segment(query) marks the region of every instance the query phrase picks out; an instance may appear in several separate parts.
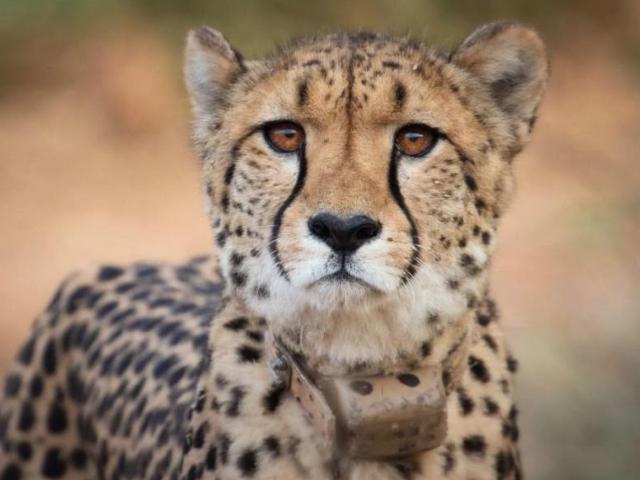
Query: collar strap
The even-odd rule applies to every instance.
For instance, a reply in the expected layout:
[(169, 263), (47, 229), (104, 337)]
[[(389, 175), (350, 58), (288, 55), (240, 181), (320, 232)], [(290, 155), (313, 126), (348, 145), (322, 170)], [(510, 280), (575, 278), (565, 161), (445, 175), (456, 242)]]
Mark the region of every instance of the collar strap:
[(337, 457), (345, 455), (354, 459), (380, 460), (407, 457), (439, 446), (446, 436), (447, 428), (446, 396), (443, 373), (450, 379), (446, 390), (450, 391), (461, 377), (467, 353), (468, 335), (457, 349), (450, 354), (442, 365), (421, 367), (398, 375), (329, 377), (319, 376), (313, 381), (286, 348), (268, 334), (269, 351), (271, 356), (270, 367), (278, 382), (286, 384), (310, 422), (319, 433), (326, 447), (334, 452)]

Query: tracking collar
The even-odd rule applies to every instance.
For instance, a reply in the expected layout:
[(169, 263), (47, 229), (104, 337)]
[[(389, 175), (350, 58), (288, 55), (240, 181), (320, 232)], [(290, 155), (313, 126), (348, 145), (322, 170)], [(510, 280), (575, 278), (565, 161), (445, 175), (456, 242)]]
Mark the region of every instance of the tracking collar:
[(277, 381), (285, 385), (304, 411), (305, 415), (320, 435), (326, 447), (338, 457), (366, 460), (388, 460), (412, 456), (440, 445), (446, 436), (447, 428), (446, 395), (443, 377), (447, 378), (447, 391), (458, 383), (464, 370), (470, 341), (468, 332), (460, 344), (449, 353), (441, 365), (425, 366), (394, 375), (368, 376), (339, 376), (335, 377), (318, 375), (311, 377), (288, 350), (270, 334), (266, 336), (270, 358), (270, 367)]

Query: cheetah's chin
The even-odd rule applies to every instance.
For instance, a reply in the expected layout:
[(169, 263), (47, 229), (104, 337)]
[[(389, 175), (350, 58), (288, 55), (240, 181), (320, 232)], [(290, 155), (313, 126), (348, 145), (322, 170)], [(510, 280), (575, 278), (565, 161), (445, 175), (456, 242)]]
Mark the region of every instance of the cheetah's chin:
[(328, 285), (340, 289), (346, 286), (358, 285), (366, 289), (368, 289), (374, 292), (378, 292), (380, 290), (370, 283), (358, 276), (351, 273), (344, 269), (342, 269), (329, 274), (328, 274), (309, 284), (307, 288), (308, 290), (321, 285)]
[(360, 280), (337, 280), (329, 279), (321, 281), (315, 283), (307, 289), (310, 299), (317, 310), (332, 311), (346, 309), (356, 306), (365, 302), (369, 302), (384, 295), (381, 292), (365, 282)]

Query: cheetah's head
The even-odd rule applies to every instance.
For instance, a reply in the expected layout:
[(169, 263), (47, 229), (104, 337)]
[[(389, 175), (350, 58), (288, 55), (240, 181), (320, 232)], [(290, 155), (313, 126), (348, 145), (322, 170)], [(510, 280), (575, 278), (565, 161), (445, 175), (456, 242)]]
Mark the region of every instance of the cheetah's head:
[(497, 223), (509, 201), (512, 188), (511, 161), (528, 140), (547, 78), (547, 62), (544, 47), (536, 32), (515, 23), (495, 23), (479, 28), (451, 53), (438, 52), (413, 41), (376, 34), (337, 34), (301, 40), (260, 61), (245, 61), (217, 32), (206, 27), (190, 32), (185, 73), (194, 113), (193, 140), (204, 165), (206, 196), (223, 271), (230, 284), (258, 312), (286, 328), (294, 320), (301, 329), (345, 327), (368, 311), (359, 328), (349, 331), (352, 336), (379, 329), (371, 315), (382, 312), (394, 318), (378, 333), (408, 331), (414, 336), (426, 319), (459, 317), (483, 291)]

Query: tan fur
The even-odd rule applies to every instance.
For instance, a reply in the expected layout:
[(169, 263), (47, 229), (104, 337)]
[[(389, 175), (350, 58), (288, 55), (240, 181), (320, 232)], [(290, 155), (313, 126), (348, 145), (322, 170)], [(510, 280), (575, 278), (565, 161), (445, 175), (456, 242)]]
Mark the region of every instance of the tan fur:
[[(217, 31), (204, 27), (189, 34), (185, 75), (193, 106), (193, 144), (203, 163), (204, 189), (224, 291), (206, 258), (173, 268), (137, 265), (124, 269), (108, 267), (69, 279), (40, 320), (30, 342), (35, 346), (27, 362), (23, 353), (9, 377), (0, 415), (1, 478), (56, 478), (363, 479), (521, 479), (518, 449), (517, 411), (511, 395), (516, 364), (505, 343), (488, 287), (488, 274), (498, 223), (509, 203), (513, 188), (512, 160), (528, 141), (548, 74), (544, 46), (535, 32), (515, 23), (495, 23), (480, 28), (451, 53), (442, 53), (407, 39), (364, 33), (331, 35), (297, 41), (262, 60), (246, 62)], [(413, 458), (374, 462), (353, 461), (323, 447), (295, 399), (275, 383), (263, 347), (266, 332), (275, 334), (311, 372), (333, 375), (400, 373), (420, 365), (440, 365), (465, 337), (472, 339), (466, 369), (458, 384), (445, 369), (443, 379), (447, 392), (448, 435), (442, 445)], [(318, 213), (367, 216), (382, 227), (348, 256), (337, 253), (311, 232), (308, 221)], [(407, 124), (425, 124), (441, 133), (435, 147), (420, 159), (401, 155), (394, 145), (394, 133)], [(290, 155), (275, 151), (262, 135), (269, 121), (294, 121), (305, 131), (305, 147)], [(48, 412), (59, 401), (69, 419), (62, 432)], [(43, 374), (47, 395), (35, 396), (25, 385)], [(342, 264), (352, 280), (328, 279)], [(56, 348), (54, 375), (40, 371), (52, 368), (47, 348)], [(81, 396), (69, 372), (79, 375), (87, 392)], [(93, 436), (75, 425), (87, 421), (96, 426)], [(24, 409), (34, 411), (35, 419), (25, 428)]]
[[(493, 24), (477, 30), (448, 56), (407, 40), (371, 35), (335, 35), (296, 43), (263, 62), (254, 62), (228, 89), (216, 128), (201, 138), (197, 111), (195, 118), (196, 145), (206, 143), (209, 148), (202, 151), (212, 207), (212, 221), (221, 243), (224, 274), (248, 276), (236, 286), (235, 293), (251, 310), (265, 316), (272, 331), (303, 356), (311, 369), (327, 374), (346, 374), (356, 369), (374, 372), (398, 371), (420, 363), (438, 363), (455, 338), (446, 335), (468, 311), (474, 312), (487, 294), (487, 267), (494, 249), (496, 227), (512, 195), (512, 159), (528, 139), (548, 72), (543, 45), (534, 32), (517, 24)], [(305, 221), (320, 211), (345, 217), (357, 214), (370, 216), (384, 225), (381, 237), (369, 251), (366, 245), (353, 256), (364, 268), (362, 275), (376, 286), (373, 292), (356, 285), (317, 286), (308, 272), (322, 268), (313, 261), (328, 254), (310, 243)], [(418, 243), (413, 240), (411, 223), (389, 186), (394, 132), (408, 123), (425, 123), (446, 135), (425, 160), (401, 159), (396, 166), (399, 189), (419, 235)], [(283, 119), (295, 121), (306, 130), (304, 161), (272, 152), (259, 133), (261, 123)], [(440, 469), (442, 451), (425, 454), (420, 462), (425, 472)], [(273, 236), (273, 222), (302, 175), (303, 182), (282, 216), (277, 236)], [(239, 238), (233, 234), (236, 224), (249, 225), (256, 236)], [(260, 215), (247, 215), (246, 199), (259, 198)], [(498, 456), (501, 440), (489, 434), (487, 450)], [(253, 281), (269, 287), (269, 298), (257, 298)], [(452, 411), (451, 439), (464, 432)], [(240, 267), (226, 260), (237, 254), (247, 257)], [(407, 266), (416, 250), (415, 269), (406, 277)], [(434, 351), (426, 358), (420, 353), (427, 343)], [(268, 247), (277, 244), (277, 260)], [(254, 257), (245, 254), (251, 248), (260, 252)], [(234, 179), (223, 181), (232, 167)], [(282, 262), (279, 274), (272, 264)], [(478, 389), (467, 380), (469, 390)], [(256, 127), (258, 134), (246, 134)]]

